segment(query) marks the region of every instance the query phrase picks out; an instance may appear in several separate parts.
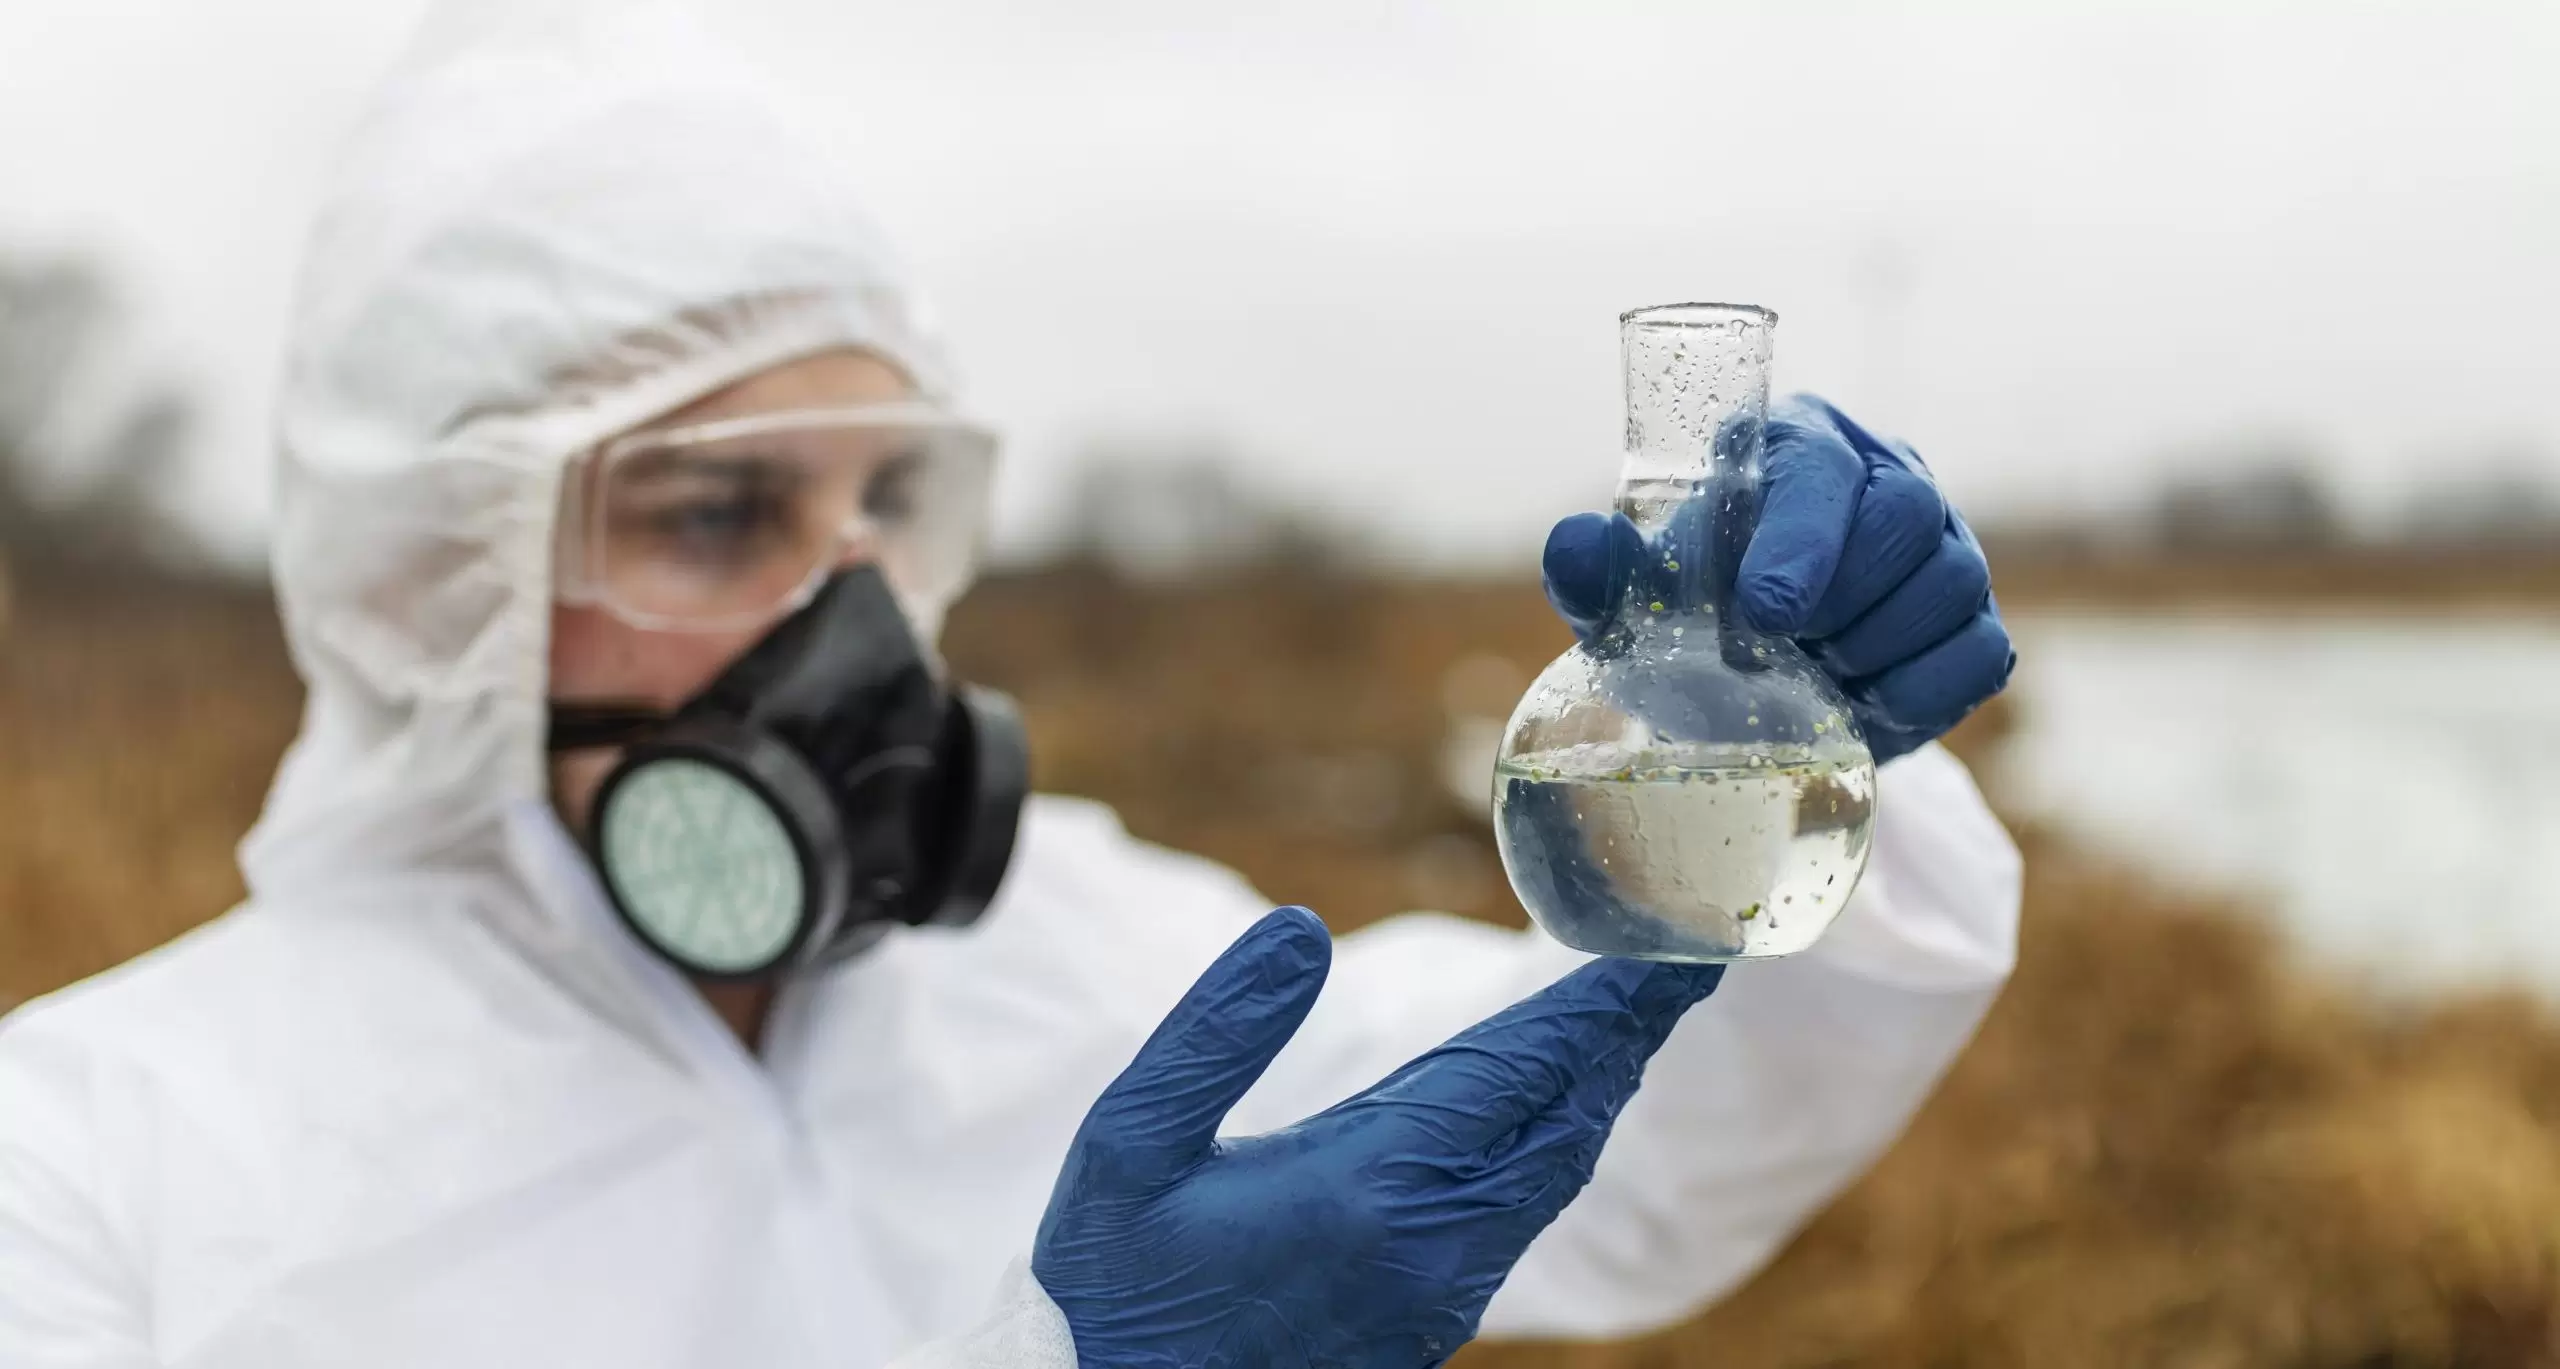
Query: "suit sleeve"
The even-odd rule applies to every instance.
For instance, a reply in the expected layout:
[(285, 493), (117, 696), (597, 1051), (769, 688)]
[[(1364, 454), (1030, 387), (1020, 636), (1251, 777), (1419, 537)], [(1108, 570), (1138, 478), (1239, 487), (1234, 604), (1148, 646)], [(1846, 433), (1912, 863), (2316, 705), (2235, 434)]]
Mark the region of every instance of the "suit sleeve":
[(1026, 1260), (1011, 1267), (1004, 1277), (989, 1314), (971, 1330), (917, 1347), (893, 1362), (889, 1369), (1079, 1369), (1072, 1334), (1060, 1309), (1032, 1275)]

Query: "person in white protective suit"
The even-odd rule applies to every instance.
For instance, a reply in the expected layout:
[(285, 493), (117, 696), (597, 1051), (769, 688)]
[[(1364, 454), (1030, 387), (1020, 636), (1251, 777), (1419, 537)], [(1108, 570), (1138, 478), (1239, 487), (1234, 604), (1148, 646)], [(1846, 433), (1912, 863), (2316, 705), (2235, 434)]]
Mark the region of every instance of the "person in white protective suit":
[[(282, 402), (275, 584), (309, 702), (243, 860), (250, 899), (184, 938), (0, 1021), (0, 1366), (61, 1366), (1091, 1364), (1298, 1355), (1349, 1358), (1326, 1320), (1382, 1326), (1439, 1296), (1472, 1309), (1365, 1361), (1435, 1363), (1471, 1334), (1618, 1337), (1678, 1320), (1742, 1282), (1891, 1142), (1974, 1028), (2013, 964), (2017, 852), (1935, 733), (1954, 720), (1900, 719), (1915, 748), (1883, 767), (1872, 865), (1837, 927), (1810, 952), (1728, 973), (1588, 960), (1542, 936), (1417, 913), (1341, 938), (1321, 1000), (1323, 938), (1218, 866), (1136, 841), (1098, 804), (1042, 795), (1005, 807), (1000, 704), (950, 688), (928, 661), (934, 623), (967, 580), (990, 442), (965, 412), (932, 326), (826, 160), (807, 151), (752, 80), (655, 15), (500, 22), (479, 42), (436, 42), (397, 78), (358, 137), (310, 245)], [(1385, 1216), (1455, 1200), (1366, 1151), (1355, 1119), (1493, 1109), (1478, 1069), (1547, 1069), (1525, 1035), (1562, 1020), (1597, 1024), (1550, 1081), (1583, 1114), (1556, 1144), (1573, 1155), (1506, 1202), (1545, 1209), (1424, 1289)], [(861, 684), (821, 703), (828, 737), (913, 724), (862, 756), (937, 758), (960, 727), (965, 777), (883, 761), (909, 806), (849, 836), (715, 803), (720, 741), (651, 770), (632, 762), (670, 716), (738, 730), (803, 671)], [(788, 899), (705, 931), (705, 910), (773, 873), (822, 867), (810, 842), (849, 842), (826, 920)], [(1153, 1194), (1124, 1201), (1138, 1135), (1162, 1106), (1190, 1107)], [(1316, 1191), (1383, 1224), (1347, 1246), (1291, 1226)], [(666, 817), (709, 813), (721, 838), (686, 862)], [(1268, 1248), (1260, 1314), (1222, 1263)], [(1148, 1339), (1149, 1318), (1183, 1298), (1191, 1340)], [(1266, 1147), (1205, 1145), (1218, 1120), (1232, 1137), (1313, 1121)], [(1291, 1302), (1287, 1282), (1323, 1277), (1333, 1302)], [(1838, 579), (1868, 565), (1852, 529)], [(614, 732), (622, 704), (662, 715)]]

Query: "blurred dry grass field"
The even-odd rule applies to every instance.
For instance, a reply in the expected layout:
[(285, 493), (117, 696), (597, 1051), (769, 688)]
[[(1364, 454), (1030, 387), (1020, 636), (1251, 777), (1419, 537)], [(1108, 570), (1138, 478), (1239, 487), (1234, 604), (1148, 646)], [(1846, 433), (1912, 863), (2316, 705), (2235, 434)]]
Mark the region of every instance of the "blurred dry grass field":
[[(1749, 1286), (1692, 1324), (1624, 1346), (1493, 1346), (1468, 1353), (1474, 1369), (1876, 1365), (2515, 1366), (2560, 1364), (2560, 1026), (2533, 1004), (2500, 998), (2386, 1012), (2295, 971), (2237, 911), (2183, 900), (2032, 833), (2022, 969), (1986, 1028), (1901, 1144)], [(963, 670), (1024, 698), (1043, 784), (1114, 801), (1137, 832), (1234, 863), (1276, 899), (1308, 902), (1344, 928), (1413, 905), (1517, 922), (1481, 820), (1447, 784), (1452, 731), (1560, 649), (1562, 638), (1530, 588), (1278, 576), (1137, 589), (1090, 572), (1063, 571), (989, 583), (955, 617), (947, 643)], [(0, 663), (0, 1003), (50, 988), (155, 944), (238, 896), (230, 853), (294, 724), (296, 689), (262, 596), (197, 587), (21, 585)], [(1966, 746), (1997, 745), (1997, 713), (1967, 728)]]

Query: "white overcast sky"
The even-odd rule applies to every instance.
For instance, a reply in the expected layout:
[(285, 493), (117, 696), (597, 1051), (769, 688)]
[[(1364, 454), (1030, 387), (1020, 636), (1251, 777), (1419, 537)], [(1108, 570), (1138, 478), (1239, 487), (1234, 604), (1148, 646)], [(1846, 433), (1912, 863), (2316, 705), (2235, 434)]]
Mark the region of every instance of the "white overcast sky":
[[(1615, 313), (1684, 297), (1752, 300), (1780, 311), (1779, 376), (1913, 439), (1967, 506), (1989, 513), (2109, 510), (2215, 442), (2246, 434), (2299, 437), (2330, 453), (2357, 511), (2380, 519), (2421, 480), (2521, 462), (2560, 482), (2560, 4), (1787, 5), (1296, 1), (1253, 8), (1175, 0), (728, 1), (746, 42), (838, 109), (878, 211), (940, 302), (979, 398), (1014, 434), (998, 529), (1014, 548), (1035, 543), (1068, 453), (1097, 433), (1222, 434), (1262, 483), (1405, 536), (1419, 559), (1524, 566), (1552, 516), (1605, 500), (1616, 462)], [(330, 151), (422, 8), (415, 0), (0, 0), (0, 250), (92, 252), (125, 279), (143, 355), (197, 387), (208, 417), (188, 499), (233, 546), (254, 545), (267, 478), (265, 415), (298, 240)]]

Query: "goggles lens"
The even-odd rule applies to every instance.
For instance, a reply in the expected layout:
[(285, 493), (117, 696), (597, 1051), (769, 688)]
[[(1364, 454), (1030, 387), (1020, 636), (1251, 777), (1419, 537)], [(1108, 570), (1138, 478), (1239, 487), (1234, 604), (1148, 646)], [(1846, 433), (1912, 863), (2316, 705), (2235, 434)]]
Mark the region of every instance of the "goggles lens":
[(778, 413), (637, 434), (601, 449), (582, 487), (590, 506), (584, 519), (583, 580), (566, 597), (591, 599), (638, 625), (709, 630), (754, 625), (792, 610), (835, 568), (875, 562), (902, 597), (914, 603), (945, 604), (966, 580), (982, 529), (994, 441), (988, 431), (921, 404), (893, 404), (851, 409)]

